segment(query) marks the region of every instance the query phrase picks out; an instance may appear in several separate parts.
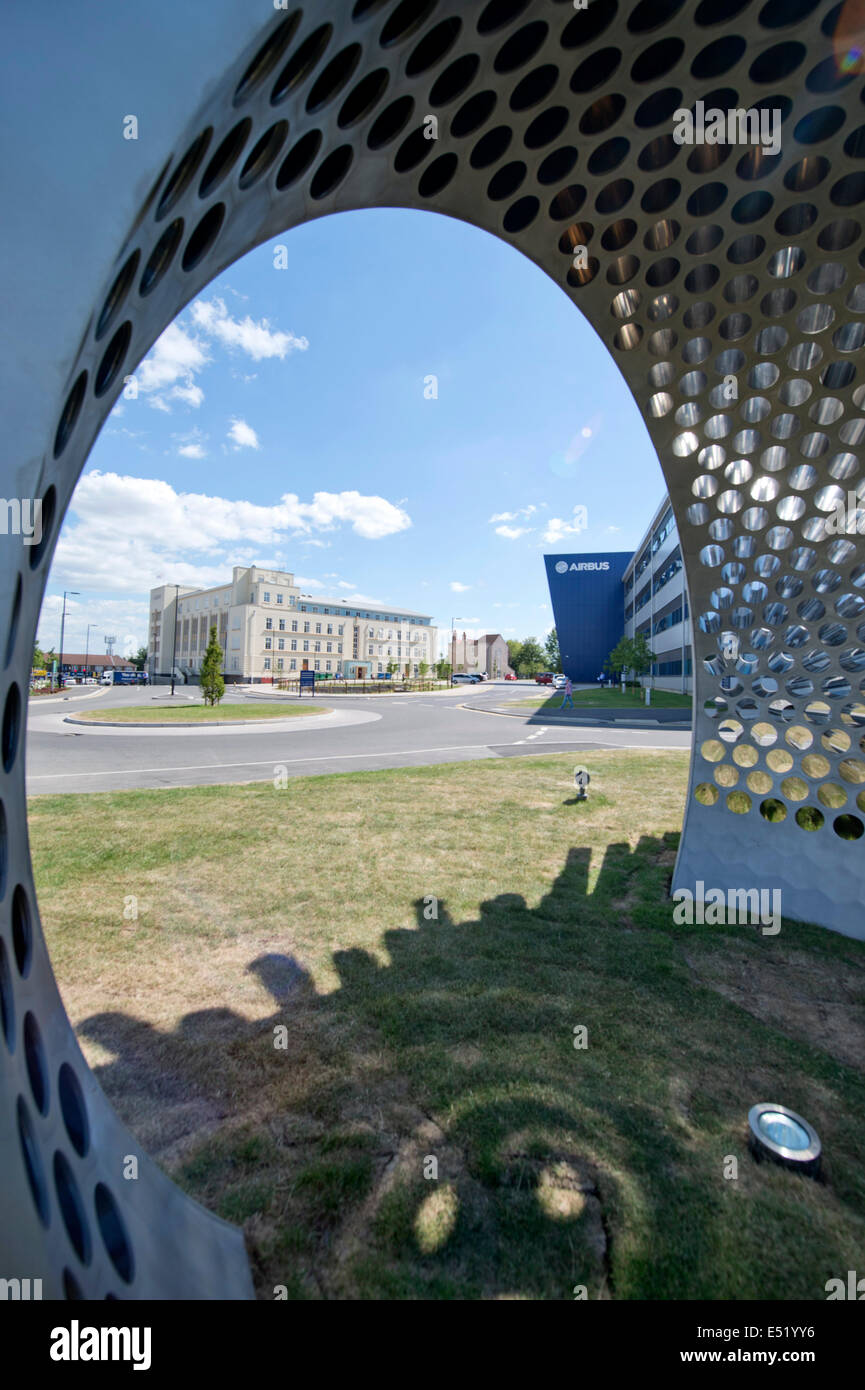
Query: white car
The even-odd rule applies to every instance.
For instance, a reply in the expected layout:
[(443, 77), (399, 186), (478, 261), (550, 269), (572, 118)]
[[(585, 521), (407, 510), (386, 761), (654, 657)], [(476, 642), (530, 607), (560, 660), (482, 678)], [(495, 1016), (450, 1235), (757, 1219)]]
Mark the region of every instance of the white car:
[(562, 674), (558, 674), (553, 677), (552, 686), (556, 689), (563, 689), (567, 682), (567, 677)]

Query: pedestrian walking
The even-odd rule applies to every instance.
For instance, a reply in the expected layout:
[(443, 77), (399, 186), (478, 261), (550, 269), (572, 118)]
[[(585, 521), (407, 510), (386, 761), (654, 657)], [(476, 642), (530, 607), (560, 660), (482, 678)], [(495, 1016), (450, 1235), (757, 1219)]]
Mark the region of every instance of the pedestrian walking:
[(570, 677), (568, 677), (565, 682), (563, 699), (560, 708), (564, 708), (566, 703), (573, 709), (574, 708), (572, 698), (572, 683)]

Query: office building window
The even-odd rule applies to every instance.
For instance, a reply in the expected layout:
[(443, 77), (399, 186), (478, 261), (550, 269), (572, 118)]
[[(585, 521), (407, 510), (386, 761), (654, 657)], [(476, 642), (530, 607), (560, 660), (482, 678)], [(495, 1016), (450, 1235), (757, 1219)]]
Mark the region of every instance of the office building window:
[(279, 658), (277, 662), (277, 667), (279, 671), (283, 670), (284, 666), (284, 658)]
[(327, 624), (327, 632), (328, 634), (332, 634), (333, 630), (333, 625), (331, 624)]
[(283, 593), (277, 593), (276, 600), (277, 604), (283, 604)]
[(266, 630), (272, 630), (273, 622), (272, 618), (268, 617), (266, 620)]
[(316, 633), (319, 634), (321, 633), (322, 627), (321, 623), (316, 623), (315, 628)]
[(309, 643), (306, 639), (303, 644), (303, 649), (306, 653), (307, 652), (309, 651)]
[(263, 601), (268, 604), (271, 600), (270, 592), (265, 591), (263, 597)]
[(321, 650), (321, 643), (317, 640), (314, 645), (314, 650), (320, 652)]
[(297, 650), (297, 639), (292, 639), (291, 642), (290, 648), (293, 652)]
[(310, 622), (304, 622), (303, 630), (306, 634), (310, 632)]
[(298, 632), (298, 624), (297, 620), (293, 620), (291, 626), (291, 632)]
[(266, 650), (270, 650), (272, 647), (272, 638), (266, 637), (264, 645)]
[(320, 660), (315, 660), (314, 664), (314, 668), (317, 672), (321, 669), (321, 665)]
[(279, 631), (285, 631), (285, 619), (281, 618), (279, 620)]
[(264, 670), (268, 671), (271, 670), (271, 658), (265, 658), (263, 663), (264, 667)]
[(291, 657), (290, 662), (290, 670), (296, 670), (296, 659)]
[(278, 638), (278, 650), (284, 650), (285, 642), (283, 638)]

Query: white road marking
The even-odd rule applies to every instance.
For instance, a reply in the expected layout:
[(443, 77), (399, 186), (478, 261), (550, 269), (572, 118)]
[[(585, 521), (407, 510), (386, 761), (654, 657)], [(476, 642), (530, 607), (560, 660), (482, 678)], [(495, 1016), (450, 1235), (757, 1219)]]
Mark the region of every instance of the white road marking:
[[(28, 777), (27, 781), (74, 779), (131, 775), (164, 774), (180, 771), (206, 771), (259, 766), (274, 766), (278, 764), (302, 764), (323, 761), (345, 761), (357, 759), (399, 757), (421, 754), (438, 753), (516, 746), (527, 741), (525, 739), (496, 744), (458, 745), (407, 750), (328, 755), (288, 759), (278, 756), (264, 760), (246, 760), (230, 763), (181, 765), (165, 767), (143, 768), (131, 767), (106, 771), (95, 771), (60, 774), (41, 774)], [(580, 747), (587, 743), (597, 744), (597, 739), (573, 741), (573, 747)], [(666, 750), (669, 745), (654, 745), (657, 749)], [(652, 745), (638, 745), (643, 748)]]

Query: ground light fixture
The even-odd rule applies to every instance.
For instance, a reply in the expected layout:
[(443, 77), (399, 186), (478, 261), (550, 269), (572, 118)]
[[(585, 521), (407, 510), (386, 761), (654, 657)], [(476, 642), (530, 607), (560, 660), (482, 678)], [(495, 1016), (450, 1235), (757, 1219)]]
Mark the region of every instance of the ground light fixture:
[(767, 1159), (798, 1172), (814, 1177), (819, 1173), (822, 1147), (818, 1134), (804, 1118), (785, 1106), (766, 1102), (753, 1105), (748, 1114), (749, 1144), (756, 1159)]

